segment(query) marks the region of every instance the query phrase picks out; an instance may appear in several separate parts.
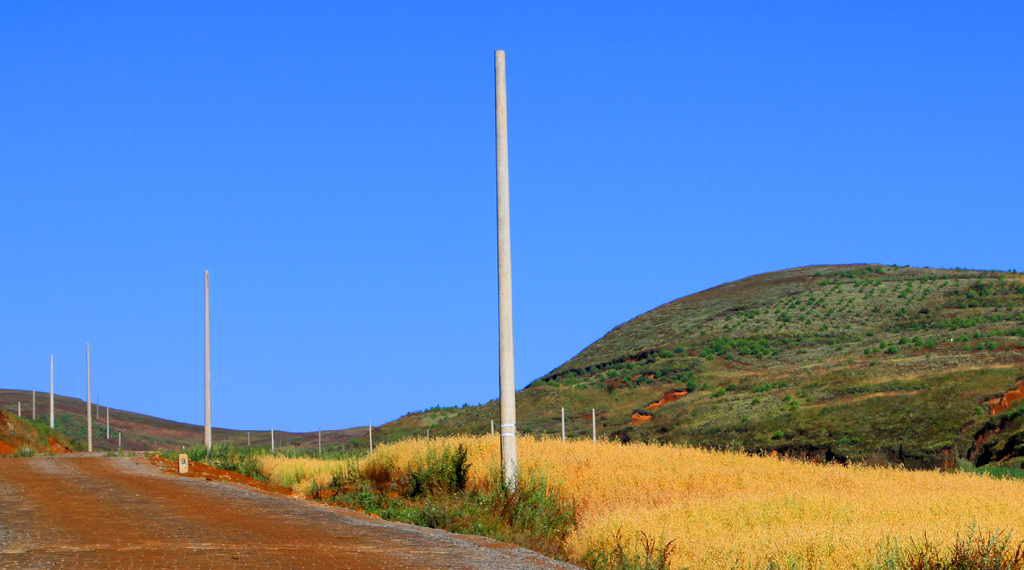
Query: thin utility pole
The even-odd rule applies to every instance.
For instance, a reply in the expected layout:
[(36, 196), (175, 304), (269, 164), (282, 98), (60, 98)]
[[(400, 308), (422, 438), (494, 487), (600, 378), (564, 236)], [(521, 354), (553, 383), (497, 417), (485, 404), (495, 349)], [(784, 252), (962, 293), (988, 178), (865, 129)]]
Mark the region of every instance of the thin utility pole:
[(251, 442), (250, 433), (251, 432), (247, 431), (247, 447), (251, 447)]
[(87, 417), (88, 451), (93, 452), (92, 432), (91, 387), (90, 364), (89, 349), (89, 345), (87, 342)]
[(367, 425), (369, 425), (369, 448), (371, 455), (373, 451), (372, 427), (372, 422), (371, 422)]
[(518, 468), (516, 437), (516, 417), (513, 342), (510, 240), (509, 177), (508, 152), (505, 54), (504, 50), (496, 50), (495, 55), (496, 159), (497, 181), (497, 202), (499, 298), (499, 326), (500, 442), (503, 480), (507, 489), (516, 489)]
[(22, 408), (20, 400), (18, 403), (18, 417), (21, 418), (22, 414)]
[(210, 390), (210, 326), (209, 293), (209, 271), (205, 271), (205, 418), (204, 439), (206, 447), (208, 451), (212, 449), (211, 403)]
[(110, 410), (108, 405), (106, 408), (106, 437), (109, 441), (110, 437), (110, 417), (109, 412)]
[(121, 442), (121, 432), (118, 432), (118, 448), (120, 452), (120, 450), (122, 445)]
[(318, 430), (318, 455), (322, 455), (322, 447), (321, 430)]
[(33, 384), (32, 397), (32, 420), (36, 420), (36, 391), (34, 386)]
[(592, 409), (592, 427), (593, 439), (593, 443), (595, 446), (597, 442), (596, 423), (596, 410)]
[(54, 399), (53, 376), (53, 357), (51, 353), (50, 362), (50, 407), (49, 420), (50, 428), (53, 429), (54, 427)]
[(272, 424), (271, 426), (271, 441), (272, 451), (273, 453), (275, 449), (274, 434), (274, 429)]
[(492, 420), (490, 420), (490, 431), (491, 435), (494, 435), (494, 421)]
[(563, 406), (561, 409), (561, 438), (564, 442), (566, 438), (565, 429), (565, 410)]

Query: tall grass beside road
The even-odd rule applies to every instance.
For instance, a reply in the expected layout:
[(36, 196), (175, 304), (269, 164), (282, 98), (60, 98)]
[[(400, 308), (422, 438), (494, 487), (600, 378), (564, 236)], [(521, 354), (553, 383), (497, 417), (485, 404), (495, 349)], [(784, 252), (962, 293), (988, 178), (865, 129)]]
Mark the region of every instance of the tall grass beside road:
[[(1024, 532), (1024, 509), (1019, 508), (1024, 482), (974, 474), (908, 470), (880, 467), (826, 465), (675, 446), (580, 442), (522, 437), (519, 442), (522, 480), (573, 513), (574, 519), (557, 538), (565, 558), (596, 568), (686, 567), (719, 569), (750, 568), (954, 568), (941, 564), (967, 552), (980, 559), (1009, 561), (984, 567), (1019, 568), (1012, 555)], [(499, 453), (498, 437), (455, 436), (430, 440), (411, 439), (380, 446), (372, 456), (329, 461), (259, 455), (260, 469), (272, 481), (323, 497), (361, 497), (354, 506), (399, 513), (413, 503), (415, 478), (445, 454), (464, 449), (465, 490), (494, 494)], [(483, 531), (455, 513), (436, 516), (436, 527), (451, 523), (463, 532)], [(442, 508), (448, 491), (420, 493), (435, 507)], [(931, 566), (912, 564), (927, 554)]]

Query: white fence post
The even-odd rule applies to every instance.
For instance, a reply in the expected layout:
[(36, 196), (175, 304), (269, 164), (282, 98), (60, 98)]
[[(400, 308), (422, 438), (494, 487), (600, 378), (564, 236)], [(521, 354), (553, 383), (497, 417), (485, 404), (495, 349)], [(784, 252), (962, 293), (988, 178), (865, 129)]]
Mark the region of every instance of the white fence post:
[(592, 425), (593, 439), (593, 443), (595, 446), (597, 442), (596, 425), (596, 410), (592, 408)]
[(49, 420), (51, 429), (55, 428), (54, 427), (54, 399), (53, 376), (53, 357), (51, 354), (50, 361), (50, 416)]

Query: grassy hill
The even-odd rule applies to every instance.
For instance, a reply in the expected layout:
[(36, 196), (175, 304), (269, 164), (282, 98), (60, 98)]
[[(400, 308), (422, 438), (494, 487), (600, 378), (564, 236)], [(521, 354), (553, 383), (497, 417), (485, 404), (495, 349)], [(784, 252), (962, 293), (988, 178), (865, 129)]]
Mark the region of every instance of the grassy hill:
[[(133, 451), (164, 449), (203, 444), (203, 426), (172, 421), (117, 409), (110, 409), (110, 439), (107, 438), (106, 423), (107, 408), (101, 405), (98, 410), (94, 405), (93, 436), (94, 451), (117, 450), (117, 433), (122, 433), (122, 449)], [(66, 437), (72, 449), (85, 450), (87, 437), (86, 402), (80, 399), (57, 395), (54, 402), (55, 430)], [(244, 447), (251, 441), (251, 446), (270, 448), (270, 431), (250, 431), (213, 428), (214, 444), (228, 443)], [(23, 420), (31, 418), (32, 392), (17, 390), (0, 390), (0, 410), (5, 410), (10, 417), (17, 418), (18, 402), (21, 402)], [(313, 450), (317, 448), (317, 432), (302, 433), (275, 431), (275, 445), (278, 450), (286, 449)], [(343, 445), (367, 445), (358, 438), (366, 435), (367, 427), (322, 431), (322, 446), (327, 447)], [(37, 392), (37, 421), (48, 426), (49, 393)]]
[[(1014, 272), (934, 269), (870, 265), (842, 265), (799, 268), (752, 276), (667, 303), (614, 328), (576, 356), (518, 393), (518, 425), (522, 432), (556, 434), (560, 429), (560, 409), (564, 406), (569, 437), (590, 437), (591, 409), (597, 410), (599, 436), (631, 441), (671, 442), (829, 460), (904, 464), (911, 467), (952, 466), (958, 459), (980, 464), (1019, 466), (1024, 453), (1024, 387), (1024, 275)], [(486, 433), (499, 418), (496, 400), (480, 406), (439, 408), (413, 413), (380, 428), (382, 441), (418, 434)]]

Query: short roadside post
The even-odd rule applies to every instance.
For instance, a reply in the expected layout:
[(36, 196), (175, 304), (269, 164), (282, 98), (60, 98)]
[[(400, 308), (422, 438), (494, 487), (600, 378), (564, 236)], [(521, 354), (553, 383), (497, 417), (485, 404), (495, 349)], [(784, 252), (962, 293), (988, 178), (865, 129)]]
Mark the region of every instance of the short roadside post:
[(178, 455), (178, 462), (179, 474), (184, 474), (188, 473), (189, 469), (188, 459), (188, 455), (184, 453)]

